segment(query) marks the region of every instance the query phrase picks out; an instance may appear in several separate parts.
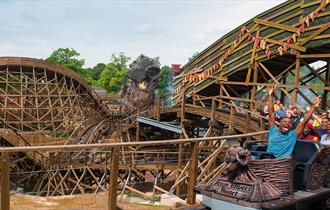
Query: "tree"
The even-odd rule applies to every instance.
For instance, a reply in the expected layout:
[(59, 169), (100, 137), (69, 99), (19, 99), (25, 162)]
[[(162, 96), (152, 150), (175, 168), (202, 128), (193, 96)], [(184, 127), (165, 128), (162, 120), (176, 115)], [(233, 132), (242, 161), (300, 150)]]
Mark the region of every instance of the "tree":
[(199, 54), (198, 50), (197, 52), (195, 52), (192, 56), (188, 58), (188, 61), (190, 61), (197, 57)]
[(79, 58), (80, 54), (72, 48), (59, 48), (52, 52), (52, 53), (46, 60), (62, 65), (75, 71), (79, 73), (81, 73), (84, 63), (85, 65), (85, 60)]
[(121, 52), (122, 53), (116, 54), (112, 54), (111, 58), (110, 63), (106, 64), (100, 75), (98, 82), (100, 86), (108, 91), (108, 92), (117, 93), (120, 91), (122, 86), (127, 82), (128, 78), (125, 73), (128, 71), (128, 66), (127, 64), (130, 59), (129, 57), (125, 56), (125, 54)]
[(105, 67), (107, 65), (103, 63), (98, 63), (97, 65), (92, 68), (88, 68), (86, 69), (93, 80), (98, 81), (100, 77), (101, 73)]
[(165, 65), (161, 67), (162, 73), (162, 74), (159, 79), (159, 86), (156, 90), (156, 95), (161, 96), (169, 94), (172, 92), (172, 72), (170, 67), (166, 65)]
[(79, 58), (80, 54), (75, 50), (72, 48), (59, 48), (52, 52), (52, 53), (46, 60), (66, 67), (71, 69), (79, 74), (91, 85), (95, 85), (97, 84), (95, 80), (94, 81), (91, 75), (90, 76), (90, 71), (89, 71), (83, 67), (85, 63), (84, 59)]

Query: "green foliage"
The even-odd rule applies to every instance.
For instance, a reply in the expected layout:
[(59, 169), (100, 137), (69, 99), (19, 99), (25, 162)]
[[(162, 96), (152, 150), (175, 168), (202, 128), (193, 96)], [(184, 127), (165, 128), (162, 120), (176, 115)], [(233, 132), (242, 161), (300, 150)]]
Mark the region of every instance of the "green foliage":
[(83, 65), (85, 64), (85, 60), (79, 58), (80, 54), (72, 48), (59, 48), (54, 51), (53, 52), (46, 60), (62, 65), (75, 71), (79, 73), (81, 73), (83, 69)]
[(90, 74), (90, 71), (89, 71), (83, 67), (85, 63), (85, 60), (80, 58), (80, 53), (79, 53), (72, 48), (59, 48), (52, 52), (52, 53), (46, 60), (66, 67), (71, 69), (79, 74), (86, 79), (89, 84), (91, 85), (95, 85), (96, 81), (94, 80)]
[(99, 78), (98, 83), (101, 87), (105, 89), (109, 92), (116, 93), (120, 91), (122, 86), (127, 82), (128, 78), (125, 73), (127, 72), (128, 68), (128, 63), (130, 59), (129, 57), (125, 56), (125, 54), (121, 52), (121, 53), (117, 54), (113, 54), (111, 57), (110, 63), (108, 63), (102, 71)]
[(97, 81), (100, 77), (101, 73), (104, 69), (106, 65), (107, 64), (102, 63), (98, 63), (97, 65), (92, 68), (89, 68), (88, 71), (90, 71), (90, 74), (93, 80)]
[(159, 79), (159, 86), (156, 90), (156, 95), (160, 96), (164, 95), (169, 94), (172, 92), (172, 72), (170, 67), (166, 65), (165, 65), (161, 67), (162, 73), (162, 74)]
[[(128, 70), (128, 63), (131, 59), (122, 52), (117, 54), (112, 54), (109, 64), (99, 63), (92, 68), (84, 68), (85, 60), (80, 58), (80, 54), (72, 48), (57, 48), (46, 60), (51, 62), (62, 65), (73, 70), (79, 74), (85, 79), (86, 79), (89, 85), (102, 87), (108, 91), (106, 92), (118, 93), (122, 87), (128, 80), (126, 73)], [(162, 74), (159, 79), (160, 86), (155, 91), (158, 96), (165, 95), (171, 93), (172, 89), (172, 72), (170, 67), (165, 64), (162, 68)], [(159, 63), (159, 58), (156, 58), (158, 61)]]
[(190, 61), (197, 57), (199, 54), (198, 50), (197, 52), (195, 52), (192, 56), (188, 58), (188, 61)]

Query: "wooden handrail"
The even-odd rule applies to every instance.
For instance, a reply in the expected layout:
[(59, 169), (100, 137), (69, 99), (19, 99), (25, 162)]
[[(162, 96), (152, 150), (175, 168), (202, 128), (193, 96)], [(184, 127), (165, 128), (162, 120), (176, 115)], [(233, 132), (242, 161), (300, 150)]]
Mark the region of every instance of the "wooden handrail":
[(257, 132), (226, 136), (180, 139), (156, 141), (132, 142), (123, 142), (100, 144), (91, 144), (69, 145), (53, 145), (41, 146), (19, 147), (0, 147), (1, 159), (1, 209), (6, 210), (10, 210), (10, 154), (16, 152), (23, 152), (58, 151), (65, 152), (69, 150), (94, 149), (108, 149), (107, 152), (111, 152), (111, 168), (109, 176), (109, 190), (108, 209), (111, 210), (116, 208), (117, 188), (118, 184), (117, 180), (119, 171), (119, 156), (118, 152), (120, 147), (142, 146), (159, 145), (168, 145), (188, 143), (190, 144), (190, 159), (191, 157), (189, 172), (191, 175), (188, 180), (187, 199), (188, 204), (195, 204), (195, 193), (193, 189), (197, 182), (198, 154), (198, 142), (240, 138), (265, 134), (268, 131), (261, 131)]
[(79, 149), (95, 149), (120, 147), (141, 146), (159, 145), (187, 143), (195, 142), (210, 141), (228, 139), (244, 138), (250, 136), (256, 136), (265, 134), (269, 131), (258, 131), (260, 132), (255, 132), (242, 134), (223, 136), (212, 137), (202, 138), (177, 139), (170, 140), (154, 141), (132, 142), (121, 142), (101, 144), (90, 144), (68, 145), (58, 145), (38, 146), (22, 147), (0, 148), (0, 153), (13, 152), (21, 152), (44, 151), (72, 150)]

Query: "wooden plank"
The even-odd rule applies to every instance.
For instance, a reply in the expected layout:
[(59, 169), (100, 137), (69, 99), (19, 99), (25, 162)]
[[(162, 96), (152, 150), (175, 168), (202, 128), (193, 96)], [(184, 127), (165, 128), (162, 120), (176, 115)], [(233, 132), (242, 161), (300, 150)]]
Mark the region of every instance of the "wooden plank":
[(305, 38), (300, 40), (299, 44), (302, 45), (304, 45), (315, 38), (315, 37), (319, 35), (325, 31), (329, 28), (330, 28), (330, 22), (325, 24), (322, 27), (316, 31), (309, 36)]
[(2, 152), (1, 155), (1, 210), (10, 210), (10, 153), (4, 152)]
[(303, 60), (300, 61), (305, 65), (303, 66), (306, 66), (311, 72), (311, 73), (324, 83), (325, 86), (329, 86), (329, 83), (322, 77), (321, 76), (318, 72), (305, 61)]
[(307, 54), (299, 55), (298, 58), (330, 58), (330, 54), (326, 54), (326, 53), (324, 54)]
[[(254, 86), (266, 87), (270, 84), (268, 83), (255, 83), (255, 84), (252, 82), (246, 84), (245, 82), (229, 81), (227, 82), (223, 82), (223, 84), (235, 85), (239, 85)], [(321, 90), (330, 90), (330, 87), (326, 87), (313, 85), (298, 85), (298, 88), (316, 89)], [(294, 88), (294, 85), (278, 84), (277, 83), (277, 87), (282, 88)]]
[(108, 206), (108, 210), (113, 210), (117, 209), (117, 187), (118, 183), (119, 165), (119, 156), (118, 152), (119, 148), (117, 147), (116, 147), (112, 149), (111, 158), (111, 168), (109, 177), (109, 193)]
[[(328, 104), (327, 102), (329, 98), (329, 94), (328, 96), (329, 91), (325, 91), (323, 92), (322, 101), (322, 109), (326, 110)], [(325, 77), (326, 82), (329, 84), (330, 82), (330, 59), (327, 59), (327, 69)]]
[(229, 125), (229, 129), (230, 133), (233, 133), (235, 125), (234, 124), (234, 107), (233, 106), (229, 107), (231, 108), (230, 111)]
[(219, 109), (222, 109), (223, 107), (223, 102), (222, 104), (223, 99), (222, 101), (221, 98), (223, 95), (223, 84), (220, 83), (223, 81), (220, 81), (219, 89), (220, 87), (219, 92), (219, 100), (220, 98), (219, 103)]
[(257, 88), (255, 84), (257, 83), (258, 77), (258, 69), (256, 65), (253, 65), (253, 71), (254, 69), (253, 76), (253, 84), (251, 92), (251, 100), (253, 101), (250, 105), (251, 110), (253, 110), (255, 108), (256, 102), (256, 90)]
[[(139, 123), (137, 119), (136, 122), (136, 140), (137, 142), (140, 141), (140, 134), (141, 130), (140, 121)], [(140, 105), (139, 103), (137, 110), (137, 116), (141, 115), (140, 114)]]
[(196, 203), (196, 192), (194, 192), (194, 187), (195, 187), (197, 183), (198, 167), (198, 144), (195, 142), (191, 143), (190, 142), (191, 148), (191, 161), (189, 171), (188, 187), (187, 192), (187, 204), (192, 205)]
[(203, 177), (205, 174), (209, 169), (217, 158), (220, 153), (226, 144), (226, 140), (225, 140), (223, 141), (222, 141), (220, 146), (207, 158), (211, 157), (210, 158), (210, 159), (204, 168), (199, 174), (197, 178), (197, 181), (200, 181)]
[(216, 108), (216, 102), (215, 98), (212, 98), (212, 102), (211, 115), (211, 120), (214, 120), (215, 116)]
[(260, 20), (262, 19), (255, 18), (254, 21), (256, 23), (271, 27), (279, 29), (284, 30), (291, 32), (296, 32), (297, 29), (293, 27), (287, 26), (289, 25), (280, 24), (278, 23), (265, 20)]
[(297, 58), (299, 56), (299, 52), (297, 52), (296, 61), (295, 74), (294, 85), (294, 89), (293, 94), (291, 98), (291, 100), (292, 104), (297, 102), (297, 98), (298, 88), (300, 71), (301, 59)]
[(228, 139), (235, 139), (247, 136), (261, 135), (267, 132), (265, 131), (262, 132), (254, 132), (246, 134), (240, 134), (224, 136), (206, 137), (197, 138), (181, 139), (162, 140), (162, 141), (157, 140), (153, 141), (130, 142), (117, 142), (113, 143), (95, 144), (86, 144), (64, 145), (54, 145), (40, 146), (18, 147), (0, 147), (0, 153), (5, 152), (20, 152), (43, 151), (64, 151), (81, 149), (112, 148), (118, 147), (141, 146), (162, 145), (173, 144), (186, 143), (195, 142), (210, 141)]
[[(298, 50), (304, 52), (306, 52), (307, 49), (304, 47), (300, 46), (296, 44), (287, 44), (288, 48), (290, 48)], [(285, 44), (281, 41), (279, 41), (272, 39), (268, 38), (264, 38), (267, 43), (271, 43), (274, 44), (283, 46), (281, 45)]]

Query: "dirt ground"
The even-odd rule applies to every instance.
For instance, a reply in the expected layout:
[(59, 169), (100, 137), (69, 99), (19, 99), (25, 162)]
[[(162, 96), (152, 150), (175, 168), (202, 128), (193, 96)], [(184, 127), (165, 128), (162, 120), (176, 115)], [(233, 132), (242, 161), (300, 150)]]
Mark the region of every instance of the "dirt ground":
[[(69, 196), (45, 197), (40, 197), (23, 195), (17, 194), (11, 195), (11, 209), (14, 210), (106, 210), (107, 204), (107, 194), (103, 193), (98, 194), (90, 194)], [(158, 206), (146, 205), (131, 203), (127, 200), (122, 200), (124, 201), (118, 202), (118, 206), (123, 210), (170, 210), (170, 207), (164, 207)]]

